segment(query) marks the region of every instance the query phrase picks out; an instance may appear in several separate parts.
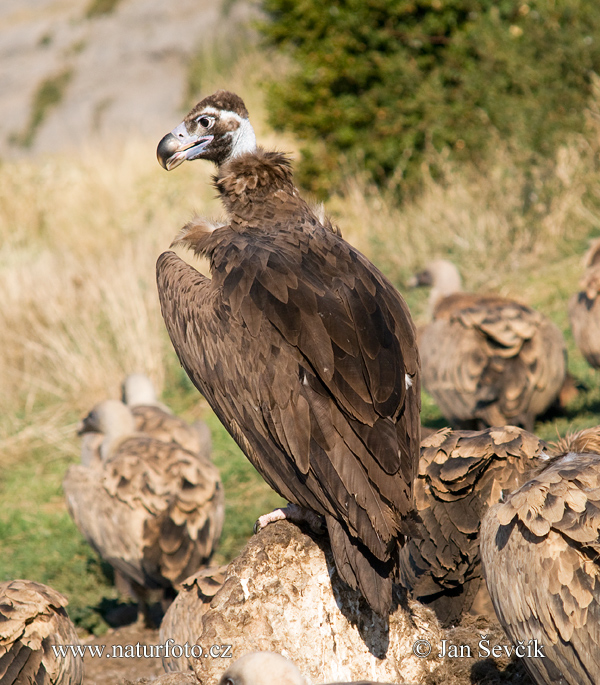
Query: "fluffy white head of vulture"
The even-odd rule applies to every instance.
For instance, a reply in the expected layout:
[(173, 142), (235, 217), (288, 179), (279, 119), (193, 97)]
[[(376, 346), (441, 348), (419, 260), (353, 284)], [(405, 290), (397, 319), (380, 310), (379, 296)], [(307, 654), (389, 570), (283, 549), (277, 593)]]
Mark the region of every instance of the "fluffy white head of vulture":
[(204, 99), (196, 105), (180, 124), (160, 141), (157, 150), (158, 161), (167, 170), (172, 170), (187, 160), (206, 159), (219, 165), (243, 154), (255, 151), (257, 147), (255, 134), (249, 119), (248, 112), (241, 98), (233, 93), (221, 90)]
[(86, 433), (102, 433), (105, 437), (100, 447), (100, 453), (103, 461), (109, 458), (116, 443), (125, 437), (135, 433), (135, 421), (131, 410), (122, 401), (109, 399), (97, 404), (91, 411), (80, 423), (78, 429), (78, 434), (82, 435)]
[(145, 374), (135, 373), (127, 376), (123, 382), (122, 387), (122, 401), (129, 406), (136, 406), (140, 405), (149, 406), (154, 406), (159, 404), (157, 398), (156, 391), (150, 379)]
[(305, 681), (299, 670), (290, 660), (275, 652), (254, 652), (245, 655), (236, 660), (225, 672), (219, 681), (219, 685), (305, 685)]

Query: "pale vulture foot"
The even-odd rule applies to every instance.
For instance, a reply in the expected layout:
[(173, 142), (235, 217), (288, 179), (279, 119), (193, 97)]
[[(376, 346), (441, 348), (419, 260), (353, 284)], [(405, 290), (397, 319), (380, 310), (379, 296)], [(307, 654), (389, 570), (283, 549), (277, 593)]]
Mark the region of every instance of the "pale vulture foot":
[(289, 503), (285, 508), (278, 508), (269, 513), (259, 517), (254, 526), (254, 533), (256, 534), (270, 523), (280, 520), (288, 520), (294, 523), (307, 523), (313, 532), (317, 534), (323, 534), (325, 531), (325, 522), (322, 516), (311, 510), (293, 503)]

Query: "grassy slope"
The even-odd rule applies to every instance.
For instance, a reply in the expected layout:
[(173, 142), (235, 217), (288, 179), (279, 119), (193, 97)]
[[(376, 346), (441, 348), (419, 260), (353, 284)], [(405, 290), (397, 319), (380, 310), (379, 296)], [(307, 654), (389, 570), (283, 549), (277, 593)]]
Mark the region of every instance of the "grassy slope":
[[(207, 164), (190, 165), (166, 175), (153, 158), (156, 141), (139, 141), (119, 150), (88, 150), (78, 158), (59, 157), (31, 162), (5, 163), (0, 168), (0, 290), (5, 294), (0, 315), (1, 376), (0, 397), (0, 580), (23, 576), (51, 584), (70, 598), (70, 612), (83, 628), (99, 631), (106, 627), (100, 614), (117, 596), (105, 570), (78, 533), (65, 510), (60, 484), (67, 466), (78, 459), (75, 421), (101, 398), (118, 396), (122, 377), (133, 370), (147, 371), (163, 391), (164, 400), (186, 419), (206, 418), (214, 434), (214, 461), (221, 470), (227, 498), (226, 527), (215, 561), (221, 563), (234, 557), (250, 533), (254, 519), (280, 502), (245, 459), (182, 373), (162, 326), (153, 282), (155, 258), (194, 211), (217, 216), (220, 211), (208, 182), (211, 171)], [(537, 425), (541, 437), (597, 423), (600, 395), (597, 378), (572, 345), (566, 314), (566, 300), (578, 284), (581, 257), (589, 237), (600, 233), (594, 198), (585, 195), (597, 185), (596, 172), (580, 144), (563, 151), (544, 182), (550, 196), (535, 216), (522, 214), (520, 198), (526, 180), (500, 150), (495, 164), (482, 171), (447, 167), (444, 183), (428, 181), (420, 199), (399, 209), (358, 179), (350, 179), (345, 196), (333, 199), (327, 208), (348, 238), (374, 260), (405, 294), (418, 322), (425, 319), (426, 294), (403, 289), (404, 279), (430, 257), (449, 254), (460, 266), (467, 288), (493, 290), (521, 298), (550, 315), (568, 336), (571, 372), (588, 386), (562, 418)], [(275, 136), (265, 127), (257, 80), (267, 67), (260, 57), (245, 55), (223, 80), (203, 78), (204, 93), (221, 84), (244, 95), (263, 145), (294, 151), (294, 142)], [(430, 425), (444, 425), (436, 406), (425, 395), (423, 421)]]

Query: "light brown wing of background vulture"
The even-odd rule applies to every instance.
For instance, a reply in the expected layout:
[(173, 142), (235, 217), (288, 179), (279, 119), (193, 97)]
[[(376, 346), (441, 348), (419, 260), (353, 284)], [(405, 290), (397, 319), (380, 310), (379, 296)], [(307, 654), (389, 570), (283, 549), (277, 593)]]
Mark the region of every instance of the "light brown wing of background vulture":
[(69, 650), (65, 658), (55, 657), (52, 647), (60, 645), (79, 645), (76, 631), (65, 610), (68, 603), (65, 597), (48, 586), (28, 580), (15, 580), (0, 583), (0, 682), (4, 685), (21, 685), (25, 683), (35, 683), (41, 685), (80, 685), (83, 681), (83, 659), (74, 657)]
[(471, 295), (459, 293), (445, 298), (436, 309), (434, 320), (424, 328), (420, 342), (424, 385), (434, 398), (447, 419), (456, 424), (477, 420), (490, 426), (519, 423), (531, 429), (534, 417), (547, 409), (558, 394), (563, 383), (566, 370), (564, 341), (558, 328), (539, 313), (523, 305), (500, 297)]
[[(217, 228), (210, 236), (213, 267), (211, 282), (172, 253), (162, 254), (157, 263), (158, 287), (166, 326), (183, 367), (247, 456), (269, 484), (285, 498), (326, 516), (338, 572), (351, 587), (357, 587), (379, 613), (387, 613), (391, 599), (391, 554), (403, 525), (401, 519), (411, 508), (411, 485), (418, 463), (420, 393), (418, 359), (414, 329), (406, 305), (388, 281), (365, 258), (329, 231), (314, 225), (304, 232), (286, 227), (287, 209), (281, 206), (281, 230), (252, 240), (228, 227)], [(406, 373), (412, 378), (412, 387), (406, 388)]]
[(218, 472), (210, 461), (186, 451), (172, 443), (164, 443), (144, 436), (124, 440), (109, 460), (92, 468), (76, 465), (70, 467), (63, 482), (68, 508), (78, 528), (102, 558), (127, 577), (147, 588), (165, 587), (181, 581), (209, 559), (221, 531), (224, 517), (224, 498)]
[(500, 622), (514, 644), (535, 640), (543, 647), (546, 658), (525, 658), (525, 664), (537, 683), (563, 683), (573, 685), (591, 685), (600, 681), (600, 566), (598, 560), (600, 549), (600, 455), (572, 453), (560, 458), (511, 495), (506, 502), (492, 507), (482, 522), (481, 551), (487, 585)]
[(150, 405), (138, 405), (130, 407), (135, 421), (135, 428), (137, 432), (143, 433), (155, 439), (167, 442), (175, 442), (184, 449), (195, 454), (202, 454), (206, 459), (210, 457), (211, 446), (210, 433), (205, 425), (201, 423), (190, 425), (178, 416), (169, 413), (159, 407)]
[[(202, 618), (204, 614), (210, 607), (213, 598), (225, 581), (227, 566), (204, 568), (183, 581), (177, 596), (166, 612), (160, 625), (159, 640), (160, 644), (165, 644), (168, 639), (173, 640), (175, 644), (183, 645), (187, 643), (191, 645), (195, 644), (202, 632)], [(194, 660), (192, 656), (186, 657), (184, 653), (178, 658), (171, 653), (167, 656), (162, 657), (163, 668), (167, 671), (193, 671)]]
[(446, 625), (454, 624), (469, 610), (478, 591), (483, 588), (479, 546), (479, 528), (482, 517), (489, 507), (528, 479), (531, 471), (542, 463), (544, 443), (532, 434), (513, 426), (476, 431), (455, 431), (445, 429), (422, 441), (419, 475), (415, 483), (415, 497), (422, 524), (421, 528), (422, 538), (410, 539), (400, 553), (401, 582), (417, 600), (432, 606), (441, 622)]
[(595, 368), (600, 368), (600, 299), (599, 295), (600, 289), (600, 267), (596, 264), (587, 271), (580, 285), (581, 290), (570, 298), (568, 306), (569, 317), (574, 339), (580, 351), (589, 364)]

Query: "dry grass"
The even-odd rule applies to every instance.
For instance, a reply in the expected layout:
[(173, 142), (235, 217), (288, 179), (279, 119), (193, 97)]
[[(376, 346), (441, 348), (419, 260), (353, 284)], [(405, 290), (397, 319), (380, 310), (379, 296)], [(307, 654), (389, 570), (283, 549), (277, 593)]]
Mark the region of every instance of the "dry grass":
[(400, 287), (406, 278), (433, 258), (442, 256), (454, 260), (461, 270), (466, 288), (474, 290), (498, 290), (507, 295), (523, 298), (524, 281), (537, 272), (536, 286), (550, 265), (569, 263), (569, 273), (575, 280), (579, 265), (579, 255), (588, 236), (600, 229), (600, 214), (590, 210), (586, 198), (590, 181), (597, 182), (593, 159), (588, 147), (580, 141), (558, 151), (556, 160), (545, 169), (545, 177), (530, 179), (525, 172), (514, 165), (508, 154), (499, 149), (493, 165), (481, 171), (473, 167), (460, 167), (439, 154), (434, 165), (443, 172), (441, 181), (428, 176), (418, 198), (399, 208), (387, 195), (355, 178), (349, 180), (344, 194), (332, 203), (332, 208), (343, 230), (344, 236), (370, 255)]
[[(34, 442), (60, 442), (66, 433), (72, 435), (75, 419), (105, 396), (117, 396), (123, 375), (137, 370), (149, 374), (161, 391), (165, 380), (165, 368), (174, 357), (160, 314), (154, 279), (155, 258), (167, 247), (180, 228), (194, 213), (219, 216), (221, 210), (209, 181), (212, 167), (197, 163), (167, 175), (155, 161), (156, 141), (128, 141), (123, 148), (85, 150), (78, 156), (57, 156), (42, 160), (7, 163), (0, 167), (0, 290), (4, 294), (0, 320), (0, 375), (3, 379), (0, 392), (0, 463), (12, 460)], [(256, 79), (273, 67), (249, 48), (228, 71), (226, 87), (241, 93), (246, 99), (263, 144), (290, 150), (290, 142), (267, 131)], [(224, 85), (216, 74), (206, 79), (204, 94)]]
[[(0, 407), (4, 420), (0, 427), (4, 459), (13, 451), (17, 434), (28, 440), (50, 408), (57, 426), (63, 426), (104, 396), (117, 396), (123, 375), (136, 369), (148, 373), (161, 389), (164, 381), (164, 355), (169, 351), (160, 314), (154, 280), (154, 265), (157, 255), (169, 244), (179, 225), (191, 214), (191, 197), (201, 204), (212, 201), (201, 174), (170, 176), (168, 186), (163, 172), (156, 163), (151, 145), (132, 144), (117, 154), (90, 150), (80, 158), (56, 158), (40, 163), (20, 162), (0, 168), (0, 289), (3, 293), (3, 306), (0, 315), (1, 374)], [(42, 421), (44, 435), (48, 433), (47, 421)]]

